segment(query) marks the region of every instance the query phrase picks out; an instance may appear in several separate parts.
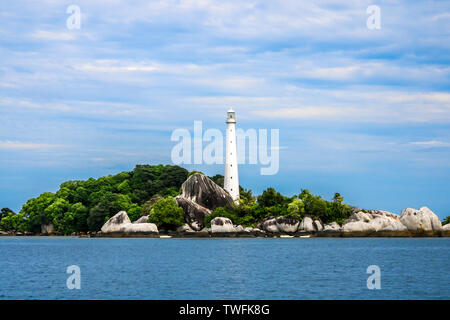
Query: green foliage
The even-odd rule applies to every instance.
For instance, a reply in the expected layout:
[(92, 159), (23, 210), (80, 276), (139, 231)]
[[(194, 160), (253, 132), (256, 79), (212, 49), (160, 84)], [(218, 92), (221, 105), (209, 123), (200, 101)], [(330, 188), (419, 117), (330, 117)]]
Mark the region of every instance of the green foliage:
[[(183, 210), (178, 206), (173, 198), (180, 193), (180, 187), (190, 174), (186, 169), (177, 166), (165, 165), (137, 165), (133, 171), (82, 181), (77, 180), (64, 182), (56, 193), (46, 192), (35, 198), (28, 200), (17, 215), (8, 208), (0, 209), (0, 229), (8, 231), (25, 231), (40, 232), (41, 225), (53, 223), (56, 232), (67, 234), (75, 232), (98, 231), (108, 219), (122, 210), (126, 211), (133, 222), (143, 215), (149, 215), (149, 221), (163, 228), (174, 228), (184, 224)], [(236, 224), (254, 227), (265, 218), (271, 216), (281, 216), (295, 218), (299, 220), (308, 215), (325, 223), (335, 221), (341, 223), (350, 216), (352, 207), (344, 203), (341, 195), (337, 192), (331, 201), (327, 201), (318, 196), (313, 195), (305, 188), (298, 196), (290, 197), (283, 196), (273, 188), (268, 188), (258, 197), (253, 196), (252, 191), (244, 189), (240, 186), (240, 196), (239, 203), (231, 208), (216, 208), (204, 221), (208, 227), (212, 219), (219, 216), (229, 218)], [(223, 186), (224, 178), (221, 174), (210, 178), (219, 185)], [(450, 223), (448, 216), (442, 223)]]
[(55, 194), (49, 192), (45, 192), (38, 197), (29, 200), (22, 206), (21, 212), (24, 216), (27, 221), (29, 230), (33, 232), (40, 232), (41, 226), (43, 224), (47, 224), (53, 221), (50, 217), (46, 215), (45, 211), (56, 199)]
[(147, 201), (143, 204), (142, 209), (142, 215), (144, 215), (148, 216), (151, 212), (151, 210), (154, 204), (159, 200), (163, 199), (164, 197), (158, 194), (151, 196), (150, 200)]
[[(99, 231), (104, 222), (121, 210), (126, 210), (131, 220), (136, 220), (144, 213), (148, 214), (150, 209), (146, 213), (144, 204), (157, 194), (164, 196), (176, 196), (179, 192), (181, 185), (186, 179), (189, 171), (178, 166), (165, 165), (137, 165), (132, 172), (122, 172), (115, 175), (104, 176), (97, 179), (91, 178), (84, 181), (75, 180), (62, 183), (59, 190), (55, 193), (46, 192), (35, 198), (28, 200), (19, 213), (22, 218), (22, 228), (38, 233), (42, 224), (54, 223), (55, 231), (65, 234), (73, 232)], [(6, 219), (4, 224), (11, 225), (11, 219), (19, 219), (14, 217)], [(5, 211), (0, 217), (0, 221), (9, 216)]]
[(135, 221), (141, 217), (142, 215), (142, 208), (138, 205), (134, 203), (127, 209), (127, 213), (131, 221)]
[(219, 174), (217, 174), (211, 177), (208, 177), (218, 185), (223, 188), (224, 186), (224, 176)]
[(305, 214), (312, 216), (315, 219), (321, 219), (325, 223), (329, 223), (333, 221), (337, 222), (340, 224), (349, 217), (351, 213), (352, 207), (348, 205), (343, 203), (343, 197), (339, 193), (335, 193), (334, 197), (332, 202), (327, 201), (323, 200), (320, 196), (316, 196), (312, 195), (308, 189), (303, 189), (298, 197), (304, 202), (305, 208)]
[(3, 208), (0, 212), (0, 230), (4, 231), (17, 232), (21, 232), (26, 231), (26, 226), (24, 218), (22, 214), (18, 214), (14, 213), (11, 209), (7, 208)]
[(289, 198), (286, 197), (282, 195), (273, 188), (269, 188), (265, 190), (261, 193), (263, 194), (257, 197), (257, 201), (261, 206), (266, 207), (281, 206), (287, 203), (287, 202)]
[(45, 215), (48, 220), (52, 222), (56, 230), (60, 232), (65, 234), (70, 233), (74, 231), (74, 217), (68, 213), (70, 208), (70, 203), (66, 199), (62, 198), (56, 198), (56, 200), (44, 210)]
[(89, 230), (99, 230), (104, 223), (110, 218), (117, 213), (122, 210), (126, 211), (130, 208), (132, 204), (130, 198), (126, 195), (113, 193), (109, 191), (102, 193), (96, 193), (99, 197), (98, 202), (95, 206), (90, 209), (90, 213), (88, 219), (87, 219)]
[(305, 215), (310, 215), (315, 219), (319, 219), (326, 223), (333, 221), (341, 223), (350, 216), (352, 207), (343, 203), (343, 198), (340, 194), (336, 193), (332, 202), (323, 200), (320, 196), (313, 196), (308, 189), (303, 190), (299, 196), (295, 196), (291, 198), (283, 196), (273, 188), (269, 188), (257, 197), (257, 202), (251, 194), (251, 190), (245, 190), (245, 195), (239, 199), (239, 204), (232, 207), (232, 209), (226, 208), (218, 208), (205, 218), (205, 225), (210, 227), (210, 221), (216, 217), (225, 217), (230, 219), (235, 224), (254, 227), (265, 218), (272, 216), (277, 217), (282, 216), (302, 220)]
[(181, 226), (185, 223), (183, 210), (176, 202), (173, 197), (169, 196), (168, 198), (161, 199), (156, 202), (152, 208), (148, 221), (155, 224), (160, 228), (169, 229), (174, 229), (179, 226)]
[(446, 218), (442, 220), (442, 225), (445, 225), (450, 223), (450, 216), (447, 216)]
[(294, 198), (288, 205), (287, 209), (287, 213), (285, 216), (285, 217), (290, 218), (294, 218), (300, 220), (301, 220), (305, 211), (304, 205), (303, 201), (300, 200), (296, 198)]
[(252, 191), (253, 190), (248, 189), (248, 190), (243, 188), (240, 186), (239, 185), (240, 193), (240, 199), (245, 203), (255, 202), (256, 198), (253, 196)]
[(12, 213), (14, 214), (14, 213), (11, 209), (7, 208), (2, 208), (0, 211), (0, 220), (4, 217), (8, 216), (11, 212)]

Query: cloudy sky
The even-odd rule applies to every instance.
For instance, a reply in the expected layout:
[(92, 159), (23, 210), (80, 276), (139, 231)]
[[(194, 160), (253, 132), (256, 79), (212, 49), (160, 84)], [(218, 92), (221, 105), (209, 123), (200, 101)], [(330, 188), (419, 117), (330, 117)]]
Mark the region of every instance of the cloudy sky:
[[(240, 165), (240, 184), (259, 193), (269, 185), (291, 196), (305, 187), (329, 200), (335, 192), (340, 192), (348, 203), (364, 208), (383, 209), (398, 213), (402, 208), (428, 206), (442, 218), (450, 214), (450, 3), (446, 1), (296, 1), (191, 0), (131, 1), (122, 0), (72, 1), (49, 0), (35, 1), (1, 1), (0, 9), (0, 206), (18, 210), (26, 200), (46, 191), (56, 191), (61, 182), (71, 179), (83, 179), (130, 170), (138, 163), (171, 164), (171, 134), (177, 127), (192, 130), (195, 119), (203, 121), (203, 128), (225, 129), (224, 118), (228, 106), (235, 108), (240, 128), (280, 129), (280, 171), (274, 176), (261, 176), (258, 165)], [(381, 29), (368, 30), (366, 8), (377, 4), (381, 10)], [(77, 5), (81, 10), (81, 29), (67, 29), (68, 5)], [(209, 174), (224, 173), (221, 165), (185, 166)]]

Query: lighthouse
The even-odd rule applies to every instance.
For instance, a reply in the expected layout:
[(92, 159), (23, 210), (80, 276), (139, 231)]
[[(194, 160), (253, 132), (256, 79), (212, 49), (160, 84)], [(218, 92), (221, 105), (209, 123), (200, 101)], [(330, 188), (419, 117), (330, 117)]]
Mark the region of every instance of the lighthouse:
[(225, 167), (224, 188), (231, 196), (233, 200), (237, 200), (239, 197), (239, 188), (238, 169), (237, 158), (236, 135), (236, 118), (235, 113), (233, 109), (229, 109), (227, 113), (227, 117), (226, 122), (227, 126), (226, 131), (226, 148)]

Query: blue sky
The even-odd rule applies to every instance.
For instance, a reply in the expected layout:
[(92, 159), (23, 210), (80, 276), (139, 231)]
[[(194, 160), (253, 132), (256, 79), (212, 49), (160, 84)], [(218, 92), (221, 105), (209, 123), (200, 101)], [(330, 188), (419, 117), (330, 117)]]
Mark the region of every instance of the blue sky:
[[(21, 1), (3, 1), (0, 7), (0, 206), (18, 210), (26, 200), (46, 191), (56, 191), (60, 183), (69, 179), (85, 179), (132, 169), (137, 163), (170, 164), (171, 134), (175, 128), (192, 128), (195, 120), (203, 120), (203, 128), (225, 128), (225, 111), (231, 106), (235, 109), (241, 128), (280, 129), (280, 172), (273, 176), (261, 176), (257, 165), (240, 165), (240, 184), (259, 193), (270, 185), (290, 196), (305, 188), (328, 199), (338, 191), (348, 203), (364, 208), (388, 210), (399, 214), (402, 208), (428, 206), (442, 218), (450, 214), (450, 1), (215, 1), (211, 0), (145, 1)], [(66, 8), (73, 3), (81, 8), (81, 30), (68, 30)], [(368, 30), (366, 7), (374, 4), (381, 8), (381, 30)], [(223, 166), (186, 166), (210, 174), (223, 173)]]

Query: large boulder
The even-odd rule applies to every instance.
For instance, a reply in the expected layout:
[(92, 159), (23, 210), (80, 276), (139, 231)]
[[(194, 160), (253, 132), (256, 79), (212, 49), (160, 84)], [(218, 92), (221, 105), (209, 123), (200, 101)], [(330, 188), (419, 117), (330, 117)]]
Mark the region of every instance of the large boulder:
[(115, 215), (111, 218), (102, 226), (101, 231), (103, 233), (121, 232), (121, 229), (125, 226), (123, 225), (131, 224), (131, 221), (125, 211), (121, 211)]
[(120, 232), (133, 233), (158, 233), (158, 229), (156, 225), (152, 223), (141, 223), (133, 224), (135, 223), (131, 223), (129, 224), (125, 224), (120, 230)]
[(295, 233), (298, 229), (298, 227), (300, 223), (297, 219), (293, 218), (286, 218), (282, 216), (276, 218), (275, 222), (277, 227), (280, 232), (287, 233)]
[(323, 231), (328, 232), (333, 232), (340, 231), (341, 227), (340, 226), (337, 222), (333, 222), (329, 224), (327, 224), (325, 225)]
[(411, 234), (408, 230), (406, 226), (404, 225), (399, 221), (396, 221), (391, 224), (378, 231), (377, 230), (376, 236), (389, 237), (406, 237), (411, 236)]
[(319, 232), (323, 231), (323, 227), (322, 223), (318, 220), (314, 220), (313, 224), (316, 230)]
[(442, 235), (445, 236), (450, 236), (450, 224), (447, 224), (443, 226), (442, 229)]
[(266, 218), (258, 225), (259, 229), (263, 230), (270, 233), (279, 233), (280, 231), (277, 224), (276, 218), (272, 217), (267, 217), (269, 218)]
[(218, 207), (226, 207), (224, 206), (232, 207), (233, 200), (229, 193), (222, 188), (210, 179), (204, 175), (200, 173), (193, 173), (182, 185), (182, 192), (181, 197), (190, 200), (195, 203), (210, 210), (213, 210)]
[(133, 224), (136, 224), (147, 223), (149, 216), (141, 216), (140, 218), (133, 222)]
[[(121, 211), (115, 215), (111, 218), (102, 226), (101, 231), (102, 234), (113, 234), (117, 235), (126, 234), (148, 234), (152, 233), (154, 234), (158, 233), (158, 229), (156, 225), (152, 223), (137, 223), (138, 219), (135, 223), (131, 223), (130, 219), (125, 211)], [(141, 221), (145, 221), (142, 218)]]
[(346, 223), (342, 226), (342, 231), (345, 233), (367, 233), (376, 231), (374, 227), (369, 223), (361, 221), (354, 221)]
[(298, 230), (300, 231), (311, 232), (315, 232), (316, 230), (314, 226), (312, 218), (308, 216), (305, 216), (300, 223)]
[(180, 207), (183, 208), (185, 220), (194, 231), (200, 231), (204, 226), (204, 218), (211, 213), (211, 210), (200, 205), (189, 199), (182, 196), (177, 196), (175, 199)]
[(323, 229), (320, 231), (318, 231), (317, 236), (322, 237), (340, 237), (342, 234), (341, 230), (341, 226), (336, 222), (332, 222), (329, 224), (322, 225)]
[(41, 227), (41, 233), (44, 234), (52, 234), (54, 231), (54, 225), (51, 223), (47, 224), (42, 224)]
[(402, 210), (402, 214), (400, 219), (401, 223), (407, 227), (409, 231), (418, 232), (422, 232), (439, 231), (442, 229), (442, 225), (440, 221), (438, 216), (432, 212), (429, 208), (424, 206), (417, 210), (412, 208), (409, 208)]
[(217, 217), (211, 220), (211, 232), (214, 233), (225, 233), (236, 232), (233, 224), (231, 220), (227, 218), (221, 217)]
[(295, 233), (298, 229), (300, 223), (297, 219), (293, 218), (287, 218), (282, 216), (276, 217), (278, 218), (273, 217), (269, 217), (264, 219), (259, 225), (260, 229), (270, 233)]
[(348, 219), (344, 223), (341, 229), (344, 233), (344, 235), (368, 235), (379, 231), (393, 224), (394, 223), (398, 223), (401, 218), (397, 215), (387, 211), (375, 210), (371, 210), (363, 211), (357, 208)]
[(186, 224), (182, 225), (184, 226), (180, 226), (175, 230), (180, 233), (190, 232), (194, 232), (194, 231), (190, 226), (190, 225), (186, 223)]

